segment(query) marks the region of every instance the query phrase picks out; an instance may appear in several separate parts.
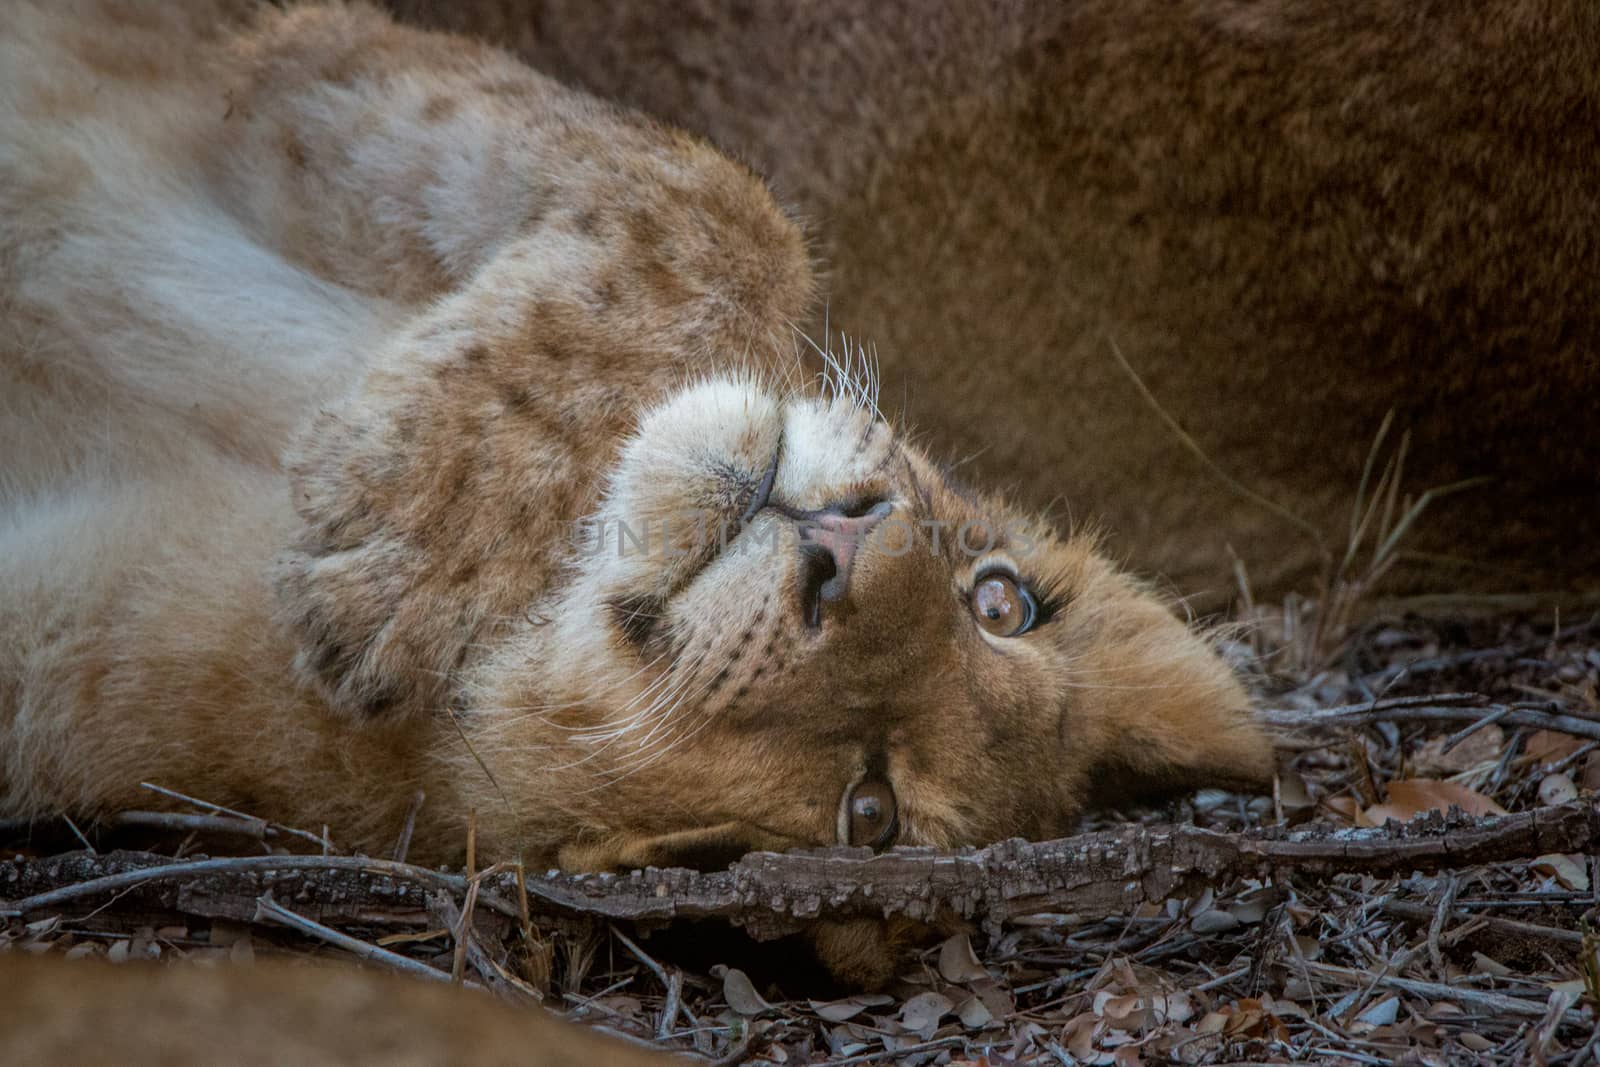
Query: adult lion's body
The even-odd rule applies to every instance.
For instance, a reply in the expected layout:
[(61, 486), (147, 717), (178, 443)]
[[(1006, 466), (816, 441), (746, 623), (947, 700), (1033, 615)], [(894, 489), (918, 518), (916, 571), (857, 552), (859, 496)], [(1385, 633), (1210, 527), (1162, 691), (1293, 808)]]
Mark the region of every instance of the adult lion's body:
[(1300, 583), (1322, 566), (1313, 542), (1278, 513), (1242, 499), (1203, 465), (1142, 396), (1111, 351), (1114, 343), (1164, 407), (1222, 471), (1307, 520), (1341, 551), (1367, 451), (1389, 409), (1413, 433), (1404, 477), (1408, 493), (1484, 476), (1490, 483), (1436, 504), (1405, 542), (1417, 553), (1392, 588), (1505, 590), (1600, 586), (1600, 418), (1600, 185), (1600, 8), (1587, 0), (1492, 4), (1075, 0), (766, 4), (705, 0), (673, 8), (567, 0), (395, 1), (397, 9), (515, 46), (541, 67), (701, 132), (763, 170), (805, 213), (825, 262), (831, 315), (879, 341), (891, 400), (903, 383), (911, 412), (936, 445), (1043, 505), (1062, 495), (1076, 514), (1104, 516), (1118, 550), (1198, 592), (1231, 590), (1230, 545), (1261, 589)]
[(673, 1060), (553, 1020), (537, 1009), (514, 1009), (485, 995), (350, 967), (265, 961), (251, 966), (149, 965), (113, 966), (32, 958), (14, 951), (0, 960), (0, 975), (8, 994), (0, 1000), (1, 1061), (11, 1064), (122, 1064), (131, 1067), (193, 1067), (224, 1062), (231, 1065), (330, 1064), (432, 1065), (451, 1062), (522, 1067), (648, 1067)]

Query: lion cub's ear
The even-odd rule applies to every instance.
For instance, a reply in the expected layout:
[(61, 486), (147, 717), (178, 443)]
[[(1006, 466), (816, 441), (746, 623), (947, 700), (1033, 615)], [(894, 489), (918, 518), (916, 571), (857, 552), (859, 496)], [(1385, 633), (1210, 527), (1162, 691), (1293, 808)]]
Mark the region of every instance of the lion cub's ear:
[(361, 716), (432, 712), (450, 704), (459, 669), (472, 645), (488, 640), (494, 627), (517, 617), (547, 585), (571, 540), (559, 516), (582, 513), (583, 494), (595, 479), (576, 476), (586, 459), (577, 441), (550, 439), (550, 413), (539, 409), (529, 361), (487, 343), (460, 343), (443, 352), (412, 339), (379, 356), (358, 388), (311, 421), (287, 457), (294, 505), (303, 523), (300, 532), (276, 563), (274, 579), (282, 619), (299, 641), (296, 668), (337, 710)]
[(1205, 787), (1259, 788), (1271, 782), (1275, 761), (1273, 737), (1256, 715), (1247, 692), (1215, 649), (1167, 611), (1153, 596), (1116, 603), (1106, 642), (1085, 657), (1083, 677), (1087, 680), (1063, 725), (1084, 747), (1089, 766), (1078, 788), (1091, 806), (1117, 806), (1166, 798), (1187, 790)]

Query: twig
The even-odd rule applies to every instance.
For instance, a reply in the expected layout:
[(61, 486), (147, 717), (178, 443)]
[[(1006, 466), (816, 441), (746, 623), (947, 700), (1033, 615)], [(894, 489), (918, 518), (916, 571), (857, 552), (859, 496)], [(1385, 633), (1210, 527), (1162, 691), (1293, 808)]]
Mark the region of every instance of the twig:
[(867, 1063), (887, 1057), (901, 1057), (916, 1053), (938, 1050), (964, 1044), (967, 1039), (961, 1036), (953, 1036), (898, 1048), (893, 1051), (886, 1049), (862, 1053), (852, 1056), (829, 1061), (831, 1067), (846, 1067), (850, 1065)]
[[(898, 913), (919, 921), (947, 914), (1001, 923), (1040, 913), (1126, 915), (1139, 905), (1198, 893), (1226, 878), (1357, 872), (1374, 875), (1448, 869), (1557, 852), (1588, 852), (1600, 837), (1600, 807), (1593, 799), (1486, 819), (1430, 812), (1403, 825), (1369, 829), (1323, 827), (1226, 833), (1189, 826), (1131, 826), (1047, 842), (1011, 841), (954, 852), (904, 847), (875, 855), (861, 848), (750, 854), (725, 871), (648, 870), (627, 875), (549, 875), (526, 882), (531, 908), (542, 913), (634, 922), (713, 917), (739, 925), (758, 940), (789, 934), (820, 918), (879, 917)], [(0, 884), (26, 896), (0, 909), (0, 915), (23, 915), (150, 883), (213, 876), (164, 903), (199, 914), (226, 914), (229, 900), (260, 895), (259, 872), (298, 871), (299, 892), (315, 893), (326, 878), (325, 908), (341, 914), (361, 915), (362, 895), (378, 888), (364, 879), (394, 879), (462, 894), (469, 880), (413, 866), (362, 857), (262, 856), (174, 863), (133, 853), (140, 870), (117, 870), (129, 853), (108, 862), (78, 855), (68, 861), (0, 861)], [(509, 919), (519, 919), (509, 863), (481, 872), (482, 902)]]
[(1549, 636), (1514, 646), (1484, 649), (1473, 649), (1396, 665), (1386, 669), (1378, 677), (1380, 684), (1394, 681), (1402, 677), (1414, 678), (1420, 675), (1438, 672), (1485, 661), (1515, 660), (1540, 651), (1554, 644), (1600, 630), (1600, 613), (1585, 622), (1554, 631)]
[(1596, 1024), (1585, 1044), (1567, 1061), (1574, 1067), (1582, 1067), (1591, 1062), (1591, 1058), (1600, 1042), (1600, 1024)]
[(1445, 984), (1448, 984), (1448, 973), (1443, 959), (1440, 941), (1444, 925), (1450, 913), (1459, 890), (1459, 877), (1449, 877), (1434, 913), (1430, 920), (1427, 935), (1427, 950), (1436, 974), (1445, 979)]
[[(1309, 960), (1306, 965), (1311, 972), (1341, 980), (1356, 987), (1365, 986), (1368, 982), (1432, 1000), (1456, 1001), (1493, 1012), (1539, 1019), (1546, 1015), (1546, 1005), (1542, 1002), (1529, 1001), (1496, 993), (1403, 978), (1396, 975), (1384, 975), (1377, 978), (1358, 970)], [(1568, 1010), (1563, 1017), (1564, 1022), (1583, 1025), (1583, 1016), (1575, 1010)]]
[(670, 1034), (675, 1024), (681, 995), (682, 975), (677, 971), (670, 972), (647, 953), (638, 945), (613, 925), (610, 932), (642, 963), (651, 970), (666, 991), (666, 995), (657, 1029), (657, 1040), (665, 1040)]
[[(245, 820), (261, 821), (246, 813), (209, 802), (148, 782), (141, 782), (140, 787), (216, 814), (226, 815)], [(282, 824), (268, 822), (268, 826), (271, 831), (299, 838), (317, 846), (320, 850), (325, 844), (325, 837)]]
[(1512, 713), (1513, 709), (1508, 706), (1502, 706), (1460, 730), (1453, 733), (1443, 740), (1440, 750), (1441, 754), (1446, 754), (1467, 738), (1490, 725), (1497, 723)]
[(200, 833), (244, 837), (256, 840), (265, 840), (269, 827), (264, 820), (227, 815), (204, 815), (169, 812), (139, 811), (122, 811), (100, 820), (101, 824), (113, 828), (144, 828), (183, 833)]
[(712, 1067), (734, 1067), (743, 1063), (758, 1051), (756, 1043), (757, 1035), (754, 1029), (747, 1020), (741, 1031), (739, 1036), (730, 1048), (720, 1056), (710, 1061)]
[(20, 917), (30, 913), (53, 908), (85, 898), (125, 890), (160, 881), (196, 878), (211, 875), (235, 875), (274, 871), (347, 871), (413, 881), (429, 887), (460, 891), (465, 889), (465, 879), (415, 866), (362, 857), (326, 856), (273, 856), (230, 857), (178, 862), (163, 862), (156, 856), (154, 865), (74, 882), (10, 903), (0, 910), (0, 916)]
[(683, 973), (674, 969), (669, 976), (666, 995), (657, 1029), (657, 1039), (664, 1041), (670, 1038), (675, 1025), (675, 1021), (680, 1009), (683, 983)]
[(257, 900), (257, 922), (270, 918), (281, 924), (344, 949), (364, 959), (419, 977), (438, 982), (451, 982), (449, 975), (418, 961), (350, 936), (300, 915), (280, 905), (267, 894)]
[(1262, 722), (1275, 727), (1293, 729), (1318, 729), (1397, 721), (1479, 721), (1488, 716), (1513, 726), (1552, 730), (1600, 741), (1600, 721), (1547, 711), (1524, 704), (1491, 704), (1481, 694), (1453, 693), (1446, 694), (1389, 698), (1319, 710), (1269, 709), (1257, 713)]
[(88, 851), (92, 855), (97, 854), (97, 850), (72, 819), (63, 813), (62, 818), (72, 833)]
[(668, 982), (668, 975), (665, 969), (632, 940), (612, 925), (611, 933), (642, 963), (653, 972), (664, 988)]
[[(435, 892), (428, 895), (428, 909), (431, 920), (443, 927), (443, 932), (456, 937), (457, 950), (495, 992), (505, 998), (519, 1003), (536, 1002), (540, 999), (537, 994), (524, 988), (493, 961), (474, 937), (469, 915), (457, 908), (449, 893)], [(451, 981), (460, 982), (459, 978), (452, 972)]]
[(459, 921), (454, 930), (454, 934), (456, 942), (451, 971), (451, 979), (459, 984), (463, 979), (465, 965), (472, 939), (471, 928), (472, 915), (478, 898), (481, 881), (475, 876), (470, 882), (461, 911)]
[[(1472, 917), (1471, 923), (1475, 928), (1496, 931), (1509, 936), (1535, 939), (1567, 945), (1578, 946), (1582, 944), (1582, 935), (1578, 931), (1568, 930), (1494, 916), (1478, 915)], [(1439, 912), (1439, 908), (1390, 899), (1384, 902), (1383, 910), (1398, 917), (1417, 922), (1430, 922)], [(1446, 940), (1453, 943), (1461, 939), (1455, 931)]]
[(419, 789), (414, 793), (405, 815), (401, 830), (392, 853), (392, 860), (402, 863), (406, 860), (414, 833), (416, 822), (426, 798), (425, 792)]

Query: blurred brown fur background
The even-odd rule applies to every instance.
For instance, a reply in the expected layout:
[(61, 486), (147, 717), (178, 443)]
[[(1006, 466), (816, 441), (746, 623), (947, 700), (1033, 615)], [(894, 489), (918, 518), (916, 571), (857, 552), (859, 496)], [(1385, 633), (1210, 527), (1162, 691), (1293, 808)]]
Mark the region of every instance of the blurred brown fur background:
[[(1240, 555), (1259, 594), (1308, 585), (1348, 538), (1351, 505), (1379, 425), (1395, 410), (1385, 456), (1411, 431), (1402, 484), (1410, 494), (1480, 476), (1493, 480), (1435, 503), (1410, 534), (1390, 588), (1405, 591), (1600, 589), (1600, 9), (1590, 0), (1518, 0), (1514, 3), (1057, 0), (814, 0), (801, 4), (698, 0), (667, 4), (548, 0), (394, 0), (406, 18), (477, 34), (516, 50), (540, 69), (699, 132), (764, 173), (806, 222), (826, 271), (830, 323), (876, 343), (884, 367), (885, 395), (948, 456), (1037, 506), (1105, 521), (1113, 551), (1212, 604), (1233, 592), (1228, 546)], [(1323, 548), (1297, 524), (1229, 488), (1145, 399), (1112, 346), (1217, 469), (1322, 531)]]

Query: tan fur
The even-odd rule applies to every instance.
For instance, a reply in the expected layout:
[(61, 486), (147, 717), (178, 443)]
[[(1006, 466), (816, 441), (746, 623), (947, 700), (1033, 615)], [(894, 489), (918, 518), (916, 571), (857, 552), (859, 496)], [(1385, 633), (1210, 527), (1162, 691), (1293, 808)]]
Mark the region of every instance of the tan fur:
[(1341, 553), (1367, 450), (1388, 410), (1413, 434), (1404, 481), (1410, 494), (1482, 475), (1492, 483), (1434, 504), (1404, 545), (1412, 554), (1390, 589), (1515, 591), (1572, 587), (1600, 592), (1600, 239), (1594, 161), (1600, 157), (1600, 9), (1590, 0), (1517, 0), (1511, 4), (1241, 0), (893, 0), (750, 4), (739, 0), (693, 0), (670, 7), (585, 0), (394, 0), (407, 14), (515, 46), (539, 67), (698, 131), (757, 166), (805, 211), (825, 262), (831, 315), (879, 341), (889, 402), (906, 406), (934, 443), (1041, 507), (1062, 497), (1075, 513), (1103, 516), (1113, 550), (1214, 600), (1231, 592), (1230, 545), (1262, 591), (1305, 590), (1325, 560), (1312, 539), (1276, 513), (1242, 499), (1203, 466), (1141, 396), (1110, 351), (1114, 341), (1166, 409), (1222, 471), (1306, 519)]
[[(813, 286), (800, 236), (755, 177), (698, 141), (554, 84), (500, 53), (459, 39), (399, 28), (366, 7), (41, 1), (0, 10), (5, 109), (0, 115), (0, 404), (0, 815), (88, 815), (154, 804), (144, 780), (305, 828), (329, 826), (338, 845), (376, 852), (389, 847), (415, 790), (426, 793), (412, 854), (431, 863), (458, 854), (475, 811), (482, 854), (581, 868), (723, 861), (747, 849), (837, 843), (841, 796), (869, 770), (894, 784), (903, 843), (947, 846), (1066, 832), (1093, 793), (1125, 799), (1145, 789), (1262, 779), (1271, 755), (1239, 685), (1213, 651), (1080, 534), (1069, 537), (951, 481), (879, 416), (860, 354), (819, 393), (795, 368), (791, 324), (805, 315)], [(726, 551), (676, 535), (670, 552), (581, 551), (573, 525), (670, 519), (686, 510), (736, 522), (775, 461), (772, 502), (804, 510), (849, 500), (885, 501), (911, 540), (904, 551), (862, 550), (845, 598), (809, 630), (796, 603), (801, 558), (794, 521), (768, 507)], [(1000, 563), (1054, 594), (1060, 609), (1025, 637), (997, 639), (977, 627), (965, 597), (978, 573)], [(981, 556), (957, 547), (958, 526), (982, 522), (1000, 538)]]
[(490, 996), (348, 967), (262, 963), (251, 966), (124, 965), (25, 958), (16, 953), (0, 958), (0, 1062), (8, 1064), (121, 1064), (133, 1067), (182, 1067), (224, 1063), (231, 1065), (329, 1064), (422, 1065), (453, 1063), (539, 1067), (607, 1065), (638, 1067), (675, 1061), (553, 1020), (537, 1008), (518, 1009), (497, 1002)]

